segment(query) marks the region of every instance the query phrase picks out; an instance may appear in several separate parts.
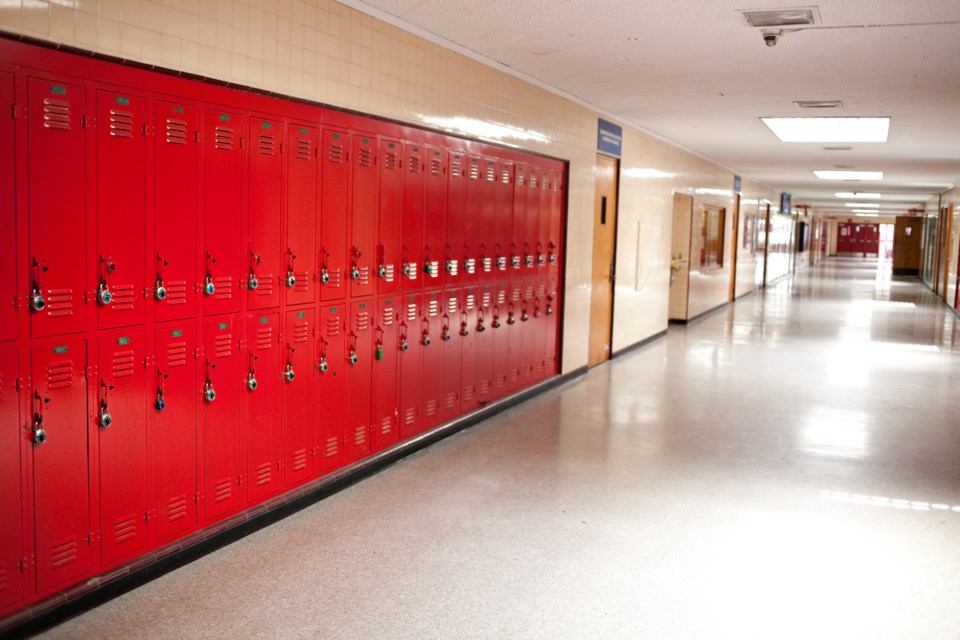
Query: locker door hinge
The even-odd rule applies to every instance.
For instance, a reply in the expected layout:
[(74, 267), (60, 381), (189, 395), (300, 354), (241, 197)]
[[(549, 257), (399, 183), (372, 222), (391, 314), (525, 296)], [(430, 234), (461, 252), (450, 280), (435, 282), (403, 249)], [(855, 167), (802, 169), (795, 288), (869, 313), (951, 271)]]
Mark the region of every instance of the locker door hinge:
[(94, 117), (87, 115), (82, 115), (82, 124), (83, 128), (87, 128), (94, 129), (96, 128), (96, 120)]
[(27, 568), (29, 565), (30, 561), (28, 557), (23, 557), (17, 560), (17, 566), (18, 570), (22, 573), (26, 572)]
[(241, 136), (239, 138), (239, 148), (241, 148), (241, 150), (244, 146), (244, 138), (245, 137)]
[(23, 378), (19, 377), (14, 379), (14, 387), (17, 393), (19, 393), (23, 391), (25, 387), (25, 382)]
[(195, 143), (200, 143), (200, 133), (199, 131), (195, 131), (194, 135), (195, 141)]
[(196, 494), (195, 492), (193, 499), (195, 504), (199, 504), (202, 500), (203, 496), (202, 492), (197, 492)]
[(93, 545), (97, 541), (98, 537), (98, 532), (94, 531), (90, 531), (86, 537), (86, 541), (88, 545)]
[(279, 154), (281, 154), (281, 156), (284, 152), (284, 144), (282, 141), (279, 146)]
[(144, 514), (144, 522), (148, 525), (151, 519), (151, 512), (147, 510)]
[(93, 365), (89, 365), (91, 366), (86, 367), (84, 374), (86, 381), (95, 380), (97, 376), (98, 370), (97, 366)]
[(202, 357), (203, 355), (203, 351), (201, 347), (197, 347), (194, 351), (194, 359), (198, 359)]
[(242, 486), (245, 482), (246, 478), (245, 475), (241, 475), (239, 476), (238, 477), (238, 483), (237, 481), (238, 486)]

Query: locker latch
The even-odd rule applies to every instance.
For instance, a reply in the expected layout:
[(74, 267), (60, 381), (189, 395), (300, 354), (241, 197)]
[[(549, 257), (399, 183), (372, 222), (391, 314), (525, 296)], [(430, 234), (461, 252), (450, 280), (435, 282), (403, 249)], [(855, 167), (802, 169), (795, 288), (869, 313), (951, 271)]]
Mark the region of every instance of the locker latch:
[(492, 318), (491, 326), (495, 329), (500, 328), (501, 324), (499, 320), (499, 312), (495, 311), (493, 315), (493, 320)]
[(43, 416), (36, 413), (32, 427), (31, 439), (34, 444), (39, 445), (44, 443), (47, 438), (47, 434), (43, 426)]
[(257, 266), (261, 263), (262, 259), (261, 255), (257, 254), (251, 250), (250, 253), (250, 270), (247, 285), (249, 290), (257, 290), (259, 283), (256, 273)]
[(97, 291), (97, 299), (100, 304), (107, 305), (111, 304), (113, 300), (113, 296), (108, 286), (107, 281), (108, 276), (115, 270), (116, 266), (112, 259), (101, 255), (100, 260), (100, 280)]
[(155, 403), (155, 408), (159, 411), (165, 410), (166, 406), (166, 402), (164, 396), (163, 390), (161, 387), (158, 391)]
[(468, 323), (466, 321), (462, 321), (461, 323), (460, 334), (461, 336), (465, 336), (469, 335)]
[(351, 252), (353, 257), (352, 261), (351, 266), (350, 276), (352, 280), (359, 280), (360, 276), (360, 270), (358, 266), (359, 260), (362, 255), (361, 251), (355, 247), (353, 247)]
[(534, 318), (540, 318), (541, 316), (541, 307), (539, 298), (535, 300), (534, 309), (534, 315), (533, 313)]
[(476, 259), (470, 258), (464, 259), (464, 266), (466, 273), (473, 275), (476, 271)]
[(293, 382), (295, 378), (295, 374), (294, 369), (292, 363), (288, 362), (285, 369), (284, 374), (284, 378), (287, 383)]
[(449, 274), (453, 276), (458, 275), (458, 261), (454, 259), (447, 259), (445, 263), (445, 271)]
[(507, 321), (506, 321), (508, 325), (512, 325), (515, 324), (516, 320), (514, 316), (514, 311), (511, 309), (508, 313)]
[(546, 257), (543, 253), (542, 243), (537, 242), (537, 263), (542, 266), (546, 264)]
[(213, 281), (212, 270), (212, 266), (216, 261), (209, 252), (206, 255), (206, 260), (207, 264), (206, 269), (206, 275), (204, 281), (204, 286), (203, 290), (205, 295), (211, 296), (215, 294), (216, 288)]
[(478, 316), (476, 330), (479, 333), (485, 332), (486, 328), (484, 322), (484, 318), (482, 309), (478, 311)]
[(101, 280), (100, 285), (99, 283), (97, 294), (97, 298), (100, 303), (104, 305), (109, 305), (113, 299), (112, 294), (107, 285), (106, 282)]
[(429, 336), (428, 328), (423, 328), (421, 335), (421, 344), (424, 346), (428, 346), (431, 344), (431, 340)]
[(553, 314), (553, 308), (552, 304), (553, 298), (552, 294), (547, 296), (546, 309), (546, 315), (549, 316)]
[(548, 262), (551, 264), (556, 264), (557, 260), (557, 256), (555, 254), (556, 245), (551, 241), (548, 245)]
[(162, 256), (158, 253), (156, 257), (156, 281), (154, 289), (154, 296), (157, 301), (163, 301), (167, 296), (167, 292), (163, 282), (163, 270), (167, 263), (162, 258)]

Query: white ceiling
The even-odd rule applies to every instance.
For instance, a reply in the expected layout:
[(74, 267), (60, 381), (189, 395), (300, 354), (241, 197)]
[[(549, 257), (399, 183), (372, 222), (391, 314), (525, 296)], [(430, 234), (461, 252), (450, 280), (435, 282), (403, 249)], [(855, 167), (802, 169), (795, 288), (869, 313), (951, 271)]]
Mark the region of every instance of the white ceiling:
[[(349, 5), (402, 26), (411, 25), (508, 67), (778, 190), (792, 192), (794, 204), (825, 205), (841, 210), (835, 191), (882, 191), (884, 208), (895, 214), (922, 203), (960, 180), (960, 0), (819, 0), (820, 24), (784, 35), (776, 47), (765, 46), (759, 29), (748, 26), (738, 10), (784, 8), (810, 5), (740, 0), (346, 0)], [(826, 151), (823, 144), (779, 142), (758, 119), (763, 116), (802, 116), (806, 115), (889, 116), (893, 119), (888, 143), (855, 143), (850, 151)], [(811, 170), (841, 168), (885, 171), (882, 183), (825, 182), (814, 177)], [(842, 109), (812, 111), (795, 108), (794, 100), (843, 100)]]

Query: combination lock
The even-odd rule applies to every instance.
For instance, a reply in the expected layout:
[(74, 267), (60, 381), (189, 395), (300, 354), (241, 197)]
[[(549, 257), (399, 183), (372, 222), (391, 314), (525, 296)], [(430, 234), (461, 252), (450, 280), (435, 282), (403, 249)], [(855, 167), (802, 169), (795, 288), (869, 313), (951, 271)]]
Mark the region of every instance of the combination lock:
[(360, 276), (360, 271), (357, 266), (353, 266), (351, 269), (351, 273), (350, 275), (352, 280), (359, 280)]
[(258, 383), (255, 376), (254, 372), (250, 372), (247, 378), (247, 386), (248, 390), (252, 392), (256, 390), (258, 386)]
[(155, 286), (154, 292), (154, 296), (157, 301), (162, 301), (166, 299), (167, 295), (167, 291), (162, 282), (163, 281), (158, 280)]
[(109, 428), (112, 424), (112, 418), (105, 407), (103, 407), (99, 415), (98, 419), (98, 423), (101, 428)]
[(207, 402), (211, 402), (215, 401), (216, 397), (216, 393), (212, 383), (208, 383), (205, 388), (204, 393), (204, 397)]
[(431, 340), (429, 336), (425, 331), (422, 336), (422, 337), (421, 341), (424, 346), (428, 346), (431, 344)]
[(381, 278), (385, 278), (387, 273), (387, 271), (386, 266), (382, 264), (378, 266), (378, 277)]
[(382, 361), (384, 356), (382, 344), (381, 343), (377, 343), (376, 347), (375, 356), (376, 360), (378, 361)]
[(105, 283), (100, 283), (97, 294), (97, 298), (100, 303), (104, 305), (108, 305), (112, 303), (113, 298), (112, 294), (109, 289)]
[(41, 418), (37, 417), (32, 428), (32, 435), (31, 437), (33, 442), (38, 445), (42, 444), (47, 440), (47, 435), (43, 427)]
[(210, 296), (215, 295), (216, 289), (211, 276), (207, 276), (205, 280), (204, 287), (203, 291), (205, 295)]
[(348, 360), (350, 365), (353, 366), (357, 364), (359, 359), (355, 351), (351, 350)]
[(321, 269), (320, 279), (321, 283), (325, 284), (329, 283), (330, 279), (329, 273), (328, 272), (326, 268)]
[(296, 279), (295, 275), (291, 269), (287, 273), (285, 283), (288, 288), (293, 288), (296, 284)]
[(38, 312), (43, 310), (46, 304), (45, 300), (42, 295), (39, 291), (35, 291), (31, 296), (31, 307), (33, 310)]
[(252, 290), (256, 290), (259, 286), (259, 282), (255, 274), (251, 273), (248, 282), (248, 289)]
[(319, 369), (321, 373), (324, 373), (328, 371), (329, 367), (328, 363), (325, 356), (322, 356), (319, 363)]
[(409, 349), (409, 345), (406, 339), (406, 337), (401, 337), (399, 345), (400, 350), (402, 351), (406, 351)]
[(288, 363), (284, 373), (284, 377), (285, 381), (289, 383), (294, 381), (295, 377), (294, 369), (292, 364)]
[(158, 394), (155, 404), (156, 411), (164, 411), (167, 405), (165, 400), (162, 394)]

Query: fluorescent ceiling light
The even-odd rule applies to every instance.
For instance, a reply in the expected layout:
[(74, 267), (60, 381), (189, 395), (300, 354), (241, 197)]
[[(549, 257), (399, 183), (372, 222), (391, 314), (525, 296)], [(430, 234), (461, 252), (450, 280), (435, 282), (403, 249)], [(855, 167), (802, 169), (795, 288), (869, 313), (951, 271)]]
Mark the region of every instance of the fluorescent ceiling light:
[(793, 26), (815, 24), (817, 16), (816, 7), (800, 7), (784, 9), (764, 10), (753, 10), (741, 11), (748, 25), (755, 27), (766, 27)]
[(732, 190), (719, 189), (713, 188), (697, 188), (694, 193), (707, 195), (726, 196), (731, 197), (734, 195)]
[(821, 100), (820, 101), (810, 100), (805, 101), (801, 100), (802, 101), (793, 101), (793, 104), (799, 108), (808, 109), (816, 109), (839, 108), (844, 106), (841, 100)]
[(849, 202), (844, 204), (846, 207), (863, 209), (866, 208), (879, 208), (879, 203), (851, 203)]
[(816, 170), (812, 172), (820, 179), (827, 180), (849, 180), (878, 181), (883, 180), (883, 171), (859, 171), (837, 170)]
[(858, 142), (886, 142), (889, 135), (890, 117), (867, 118), (814, 117), (810, 118), (761, 118), (762, 122), (783, 142), (847, 143)]
[(667, 172), (652, 168), (629, 168), (624, 172), (627, 177), (636, 178), (672, 178), (676, 176), (676, 174)]
[(879, 213), (866, 211), (862, 211), (854, 210), (854, 211), (858, 217), (879, 217)]
[(836, 197), (846, 199), (881, 199), (881, 194), (872, 192), (835, 192)]

